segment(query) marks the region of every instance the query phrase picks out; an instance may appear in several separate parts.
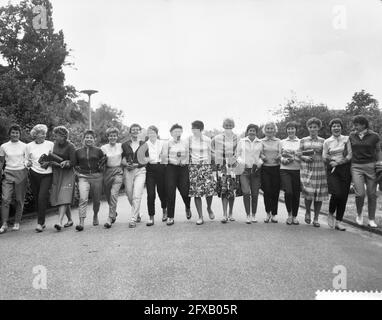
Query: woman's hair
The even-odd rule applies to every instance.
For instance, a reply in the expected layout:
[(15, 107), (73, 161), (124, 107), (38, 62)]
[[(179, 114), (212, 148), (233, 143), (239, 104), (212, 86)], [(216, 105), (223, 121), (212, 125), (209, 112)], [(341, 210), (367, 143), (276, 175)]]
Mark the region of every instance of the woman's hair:
[(249, 124), (246, 129), (245, 134), (246, 138), (248, 135), (248, 133), (250, 129), (255, 129), (257, 135), (259, 128), (257, 125), (253, 124)]
[(286, 130), (289, 128), (295, 128), (296, 130), (296, 132), (299, 126), (297, 122), (293, 121), (289, 122), (286, 124)]
[(221, 126), (225, 129), (227, 125), (231, 125), (233, 129), (235, 127), (235, 123), (233, 119), (231, 118), (227, 118), (223, 120), (223, 125)]
[(34, 126), (31, 131), (30, 134), (33, 139), (35, 139), (37, 135), (37, 134), (42, 133), (47, 134), (48, 130), (47, 126), (43, 124), (39, 124), (35, 126)]
[(270, 121), (266, 123), (265, 124), (262, 129), (263, 134), (265, 135), (265, 131), (266, 127), (273, 126), (275, 130), (275, 134), (276, 133), (278, 132), (278, 128), (275, 122), (271, 121)]
[(84, 138), (88, 135), (94, 136), (93, 137), (95, 140), (96, 136), (96, 135), (94, 131), (89, 129), (85, 131), (83, 135), (83, 139)]
[(139, 124), (135, 123), (131, 125), (129, 131), (129, 133), (131, 133), (133, 128), (139, 128), (139, 130), (142, 130), (142, 128)]
[(342, 130), (344, 126), (343, 127), (343, 123), (341, 119), (337, 118), (333, 119), (329, 122), (329, 129), (331, 130), (333, 125), (335, 124), (339, 124), (341, 127)]
[(149, 126), (147, 130), (147, 131), (151, 130), (154, 131), (158, 136), (159, 131), (157, 127), (153, 125), (151, 126)]
[(322, 121), (319, 119), (315, 117), (311, 118), (306, 122), (306, 124), (307, 128), (313, 124), (316, 124), (321, 130), (322, 126)]
[(21, 135), (21, 127), (19, 125), (15, 124), (13, 126), (12, 124), (8, 131), (8, 135), (10, 135), (12, 131), (18, 131)]
[(369, 123), (368, 119), (364, 116), (360, 115), (358, 115), (354, 117), (352, 121), (354, 125), (355, 124), (359, 124), (365, 126), (365, 128), (369, 129)]
[(192, 123), (192, 129), (199, 129), (201, 131), (205, 130), (204, 129), (204, 123), (201, 121), (197, 120), (193, 122)]
[(69, 130), (66, 127), (62, 126), (58, 126), (53, 129), (53, 134), (58, 135), (60, 135), (66, 139), (68, 139), (69, 134)]
[(114, 133), (118, 135), (118, 137), (120, 132), (118, 128), (114, 127), (111, 127), (107, 129), (106, 132), (106, 136), (109, 137), (109, 135)]
[(175, 124), (171, 127), (170, 132), (172, 132), (177, 129), (179, 129), (183, 130), (183, 127), (182, 126), (178, 124)]

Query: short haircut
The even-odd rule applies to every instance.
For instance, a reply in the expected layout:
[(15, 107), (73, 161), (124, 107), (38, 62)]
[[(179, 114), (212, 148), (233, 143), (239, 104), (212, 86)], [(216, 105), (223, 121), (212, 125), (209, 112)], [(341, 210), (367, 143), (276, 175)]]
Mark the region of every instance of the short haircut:
[(368, 130), (369, 126), (369, 122), (368, 119), (364, 116), (360, 115), (358, 115), (354, 117), (352, 121), (354, 125), (355, 124), (357, 124), (364, 125)]
[(106, 136), (109, 137), (109, 135), (114, 133), (118, 135), (118, 137), (120, 132), (118, 128), (114, 127), (111, 127), (107, 129), (106, 132)]
[(249, 130), (254, 129), (255, 129), (256, 133), (257, 134), (259, 130), (259, 127), (257, 125), (253, 124), (249, 124), (247, 127), (245, 132), (245, 136), (249, 136), (248, 135)]
[(39, 125), (34, 126), (31, 131), (30, 134), (33, 139), (35, 139), (37, 135), (37, 134), (42, 133), (46, 135), (48, 131), (48, 127), (46, 125), (42, 124), (37, 124)]
[(96, 136), (96, 135), (94, 131), (89, 129), (85, 131), (83, 135), (83, 139), (84, 138), (88, 135), (94, 136), (93, 137), (95, 140)]
[(58, 126), (53, 129), (53, 134), (57, 135), (57, 134), (62, 136), (66, 139), (68, 139), (69, 134), (69, 130), (66, 127), (62, 126)]
[(319, 119), (315, 117), (312, 117), (314, 118), (310, 118), (306, 123), (307, 128), (308, 127), (312, 125), (312, 124), (316, 124), (321, 130), (322, 126), (322, 121)]
[(151, 126), (149, 126), (147, 130), (147, 131), (150, 130), (154, 131), (158, 136), (159, 132), (159, 131), (157, 127), (153, 125)]
[(131, 125), (129, 131), (129, 133), (131, 133), (133, 128), (139, 128), (139, 130), (142, 130), (142, 128), (139, 124), (135, 123)]
[(12, 124), (8, 131), (8, 135), (10, 135), (12, 131), (18, 131), (20, 134), (21, 136), (21, 127), (19, 125), (15, 124), (13, 126)]
[(183, 127), (182, 126), (178, 124), (175, 124), (171, 127), (170, 132), (172, 132), (177, 129), (179, 129), (183, 130)]
[(297, 122), (293, 121), (290, 122), (289, 121), (286, 125), (286, 130), (289, 128), (295, 128), (296, 130), (296, 132), (299, 126), (299, 124)]
[(275, 122), (271, 121), (270, 121), (266, 123), (265, 124), (262, 129), (263, 134), (265, 134), (265, 131), (266, 127), (273, 126), (275, 130), (275, 134), (276, 133), (278, 132), (278, 128)]
[(235, 123), (233, 119), (231, 118), (227, 118), (225, 119), (224, 119), (222, 127), (225, 129), (227, 125), (231, 125), (233, 129), (235, 127)]
[(342, 120), (338, 118), (334, 118), (336, 119), (332, 119), (329, 123), (329, 129), (331, 130), (333, 125), (335, 124), (339, 124), (341, 127), (342, 130), (344, 128)]
[(199, 129), (201, 131), (205, 130), (204, 129), (204, 123), (201, 121), (197, 120), (193, 122), (192, 123), (192, 129)]

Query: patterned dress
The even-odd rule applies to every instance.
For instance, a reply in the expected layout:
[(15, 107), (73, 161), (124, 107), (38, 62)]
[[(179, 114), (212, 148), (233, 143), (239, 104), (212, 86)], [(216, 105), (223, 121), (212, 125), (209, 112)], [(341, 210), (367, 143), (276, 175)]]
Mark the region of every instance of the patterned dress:
[(306, 200), (323, 201), (328, 199), (328, 188), (325, 164), (322, 156), (324, 140), (323, 138), (319, 137), (313, 139), (309, 136), (304, 138), (300, 140), (300, 150), (302, 153), (302, 155), (308, 155), (313, 157), (313, 162), (307, 163), (309, 162), (301, 161), (301, 174), (302, 194)]

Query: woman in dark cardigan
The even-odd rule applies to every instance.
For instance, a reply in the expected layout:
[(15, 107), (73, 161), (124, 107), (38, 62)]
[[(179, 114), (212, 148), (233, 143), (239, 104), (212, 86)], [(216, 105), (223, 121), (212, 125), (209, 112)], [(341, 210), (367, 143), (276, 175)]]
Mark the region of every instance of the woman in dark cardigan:
[(53, 169), (53, 173), (52, 188), (50, 198), (51, 206), (58, 206), (59, 214), (58, 223), (54, 226), (59, 232), (63, 226), (62, 224), (64, 215), (67, 214), (69, 222), (66, 226), (71, 226), (74, 224), (71, 220), (70, 206), (72, 202), (74, 191), (75, 178), (74, 174), (73, 165), (75, 161), (75, 147), (68, 139), (69, 132), (64, 126), (55, 127), (53, 131), (55, 138), (55, 142), (53, 150), (53, 155), (58, 157), (51, 162)]

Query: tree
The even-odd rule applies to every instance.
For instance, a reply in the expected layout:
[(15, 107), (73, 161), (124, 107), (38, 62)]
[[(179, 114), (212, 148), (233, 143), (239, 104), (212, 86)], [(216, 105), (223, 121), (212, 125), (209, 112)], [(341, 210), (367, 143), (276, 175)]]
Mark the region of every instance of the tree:
[(346, 121), (350, 125), (352, 117), (356, 115), (363, 115), (367, 117), (370, 121), (371, 127), (377, 132), (382, 132), (382, 115), (381, 111), (379, 107), (379, 102), (374, 98), (372, 94), (365, 92), (365, 90), (361, 90), (360, 92), (355, 92), (350, 103), (347, 104), (346, 109)]
[[(75, 108), (71, 103), (76, 94), (73, 87), (64, 85), (65, 77), (62, 66), (69, 64), (66, 62), (69, 52), (64, 41), (63, 31), (55, 32), (51, 18), (52, 6), (49, 0), (38, 1), (34, 0), (25, 0), (16, 5), (9, 4), (0, 8), (0, 57), (5, 61), (5, 65), (0, 65), (0, 104), (1, 110), (0, 117), (8, 123), (15, 122), (19, 124), (27, 131), (37, 123), (45, 123), (51, 129), (55, 126), (71, 119), (67, 117), (67, 108), (72, 108), (75, 113)], [(39, 2), (47, 9), (47, 29), (39, 32), (33, 28), (33, 7)]]

